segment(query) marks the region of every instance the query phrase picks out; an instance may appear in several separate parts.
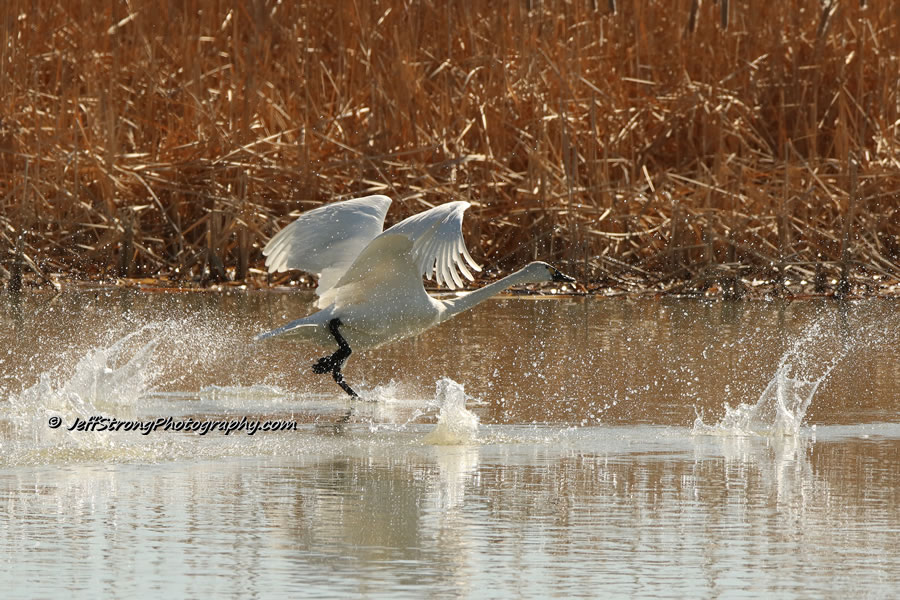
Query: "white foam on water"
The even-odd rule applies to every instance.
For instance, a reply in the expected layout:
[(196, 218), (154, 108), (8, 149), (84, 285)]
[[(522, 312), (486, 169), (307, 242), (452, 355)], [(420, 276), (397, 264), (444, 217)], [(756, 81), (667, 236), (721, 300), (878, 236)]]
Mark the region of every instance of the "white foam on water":
[(432, 430), (425, 436), (424, 441), (429, 444), (436, 445), (462, 445), (474, 443), (477, 436), (479, 420), (477, 416), (466, 408), (467, 397), (463, 385), (445, 377), (437, 381), (434, 402), (439, 408), (438, 422)]

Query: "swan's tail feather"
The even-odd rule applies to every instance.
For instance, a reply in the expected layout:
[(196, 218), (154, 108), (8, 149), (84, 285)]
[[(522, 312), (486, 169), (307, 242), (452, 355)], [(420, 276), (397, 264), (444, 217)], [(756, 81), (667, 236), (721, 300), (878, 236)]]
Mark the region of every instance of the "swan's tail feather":
[(273, 330), (261, 333), (254, 337), (254, 341), (260, 341), (279, 336), (306, 337), (310, 336), (305, 334), (311, 334), (320, 326), (316, 324), (292, 322)]

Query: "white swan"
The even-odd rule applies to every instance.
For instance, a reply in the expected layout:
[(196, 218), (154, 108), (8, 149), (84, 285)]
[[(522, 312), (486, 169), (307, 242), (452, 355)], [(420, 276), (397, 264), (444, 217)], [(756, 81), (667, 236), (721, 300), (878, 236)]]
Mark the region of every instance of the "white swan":
[(337, 351), (313, 365), (314, 373), (329, 373), (349, 396), (358, 396), (344, 380), (341, 370), (353, 349), (367, 349), (417, 334), (452, 317), (513, 285), (551, 281), (570, 282), (575, 281), (545, 262), (532, 262), (522, 269), (494, 283), (452, 299), (438, 300), (425, 293), (422, 275), (454, 289), (463, 285), (460, 275), (473, 281), (470, 269), (481, 270), (466, 250), (461, 229), (463, 213), (471, 204), (463, 201), (450, 202), (410, 217), (382, 232), (383, 222), (392, 199), (381, 194), (334, 203), (306, 212), (273, 237), (263, 250), (268, 272), (282, 272), (293, 268), (318, 275), (317, 302), (318, 312), (257, 336), (257, 340), (278, 336), (294, 338), (327, 347), (337, 345)]

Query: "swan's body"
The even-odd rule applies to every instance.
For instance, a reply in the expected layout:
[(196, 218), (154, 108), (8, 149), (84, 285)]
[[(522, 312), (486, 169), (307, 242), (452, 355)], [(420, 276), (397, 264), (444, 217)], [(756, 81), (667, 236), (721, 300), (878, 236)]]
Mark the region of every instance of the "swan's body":
[(423, 275), (453, 289), (463, 286), (460, 274), (470, 280), (474, 279), (468, 269), (481, 270), (465, 249), (461, 228), (463, 213), (471, 204), (461, 201), (444, 204), (410, 217), (381, 233), (383, 222), (391, 200), (385, 196), (369, 196), (331, 204), (305, 213), (271, 239), (263, 250), (269, 272), (299, 269), (319, 275), (317, 312), (260, 335), (257, 340), (278, 336), (339, 348), (332, 356), (321, 359), (313, 368), (316, 373), (330, 372), (341, 387), (352, 396), (357, 396), (343, 380), (340, 370), (353, 349), (367, 349), (418, 334), (468, 309), (513, 285), (549, 281), (574, 281), (546, 263), (535, 262), (492, 284), (452, 299), (440, 300), (427, 295), (422, 282)]

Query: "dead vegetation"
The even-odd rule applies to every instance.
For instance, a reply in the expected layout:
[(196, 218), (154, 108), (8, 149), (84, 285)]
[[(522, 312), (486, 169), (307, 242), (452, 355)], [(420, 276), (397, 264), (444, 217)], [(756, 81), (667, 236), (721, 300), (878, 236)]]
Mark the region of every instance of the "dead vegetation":
[(299, 211), (340, 198), (380, 192), (395, 198), (392, 221), (446, 200), (470, 200), (466, 237), (477, 258), (499, 272), (536, 257), (558, 263), (591, 288), (637, 284), (665, 291), (705, 291), (738, 297), (753, 278), (807, 291), (842, 292), (896, 284), (900, 269), (900, 4), (891, 0), (740, 2), (578, 0), (301, 2), (5, 0), (0, 37), (0, 275), (12, 286), (51, 280), (57, 273), (88, 279), (143, 277), (183, 281), (244, 280), (260, 273), (262, 244)]

